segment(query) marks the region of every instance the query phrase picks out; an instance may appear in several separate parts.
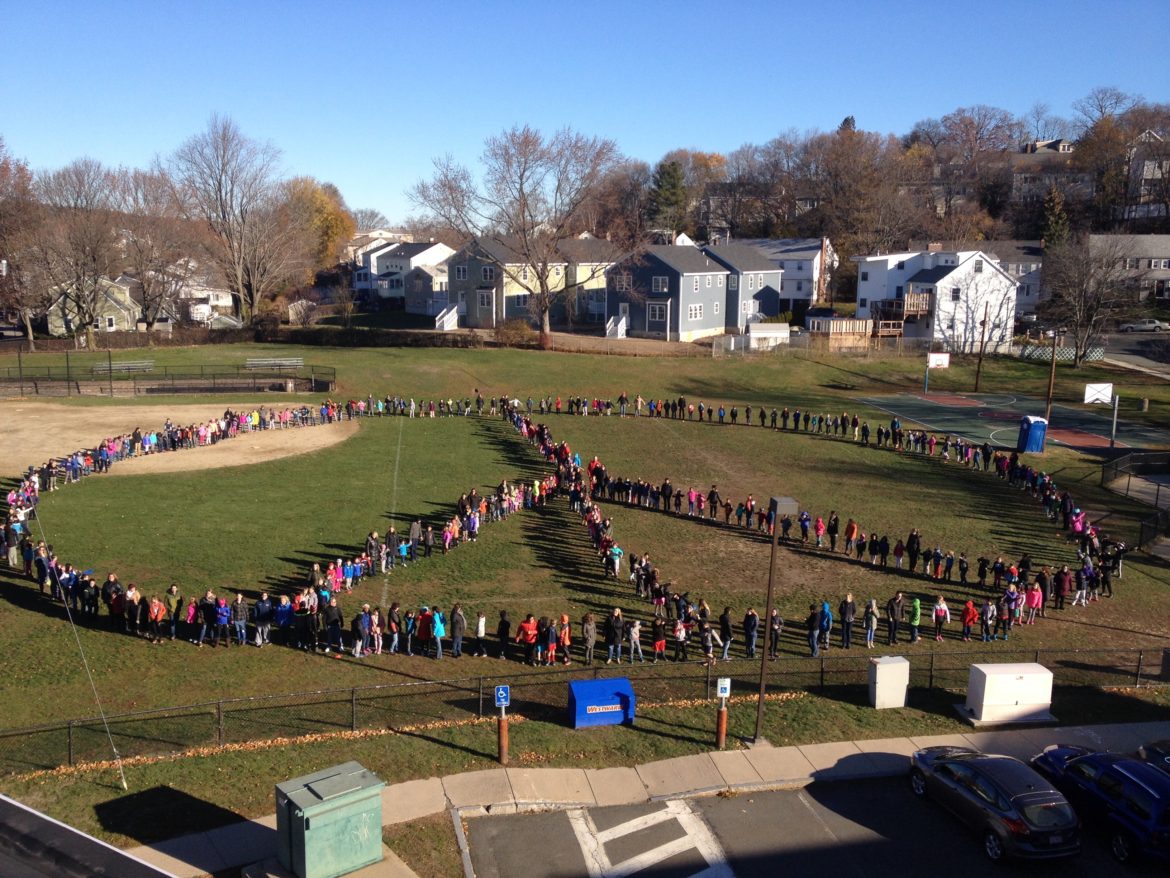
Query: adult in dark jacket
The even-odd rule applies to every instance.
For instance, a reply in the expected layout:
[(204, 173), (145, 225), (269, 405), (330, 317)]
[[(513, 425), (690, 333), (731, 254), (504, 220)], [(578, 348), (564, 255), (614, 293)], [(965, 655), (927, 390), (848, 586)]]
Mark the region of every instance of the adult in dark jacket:
[(719, 632), (722, 643), (722, 653), (721, 658), (725, 661), (729, 661), (729, 651), (733, 635), (733, 628), (730, 613), (730, 607), (725, 607), (723, 612), (719, 618)]
[(838, 614), (841, 625), (841, 646), (845, 649), (851, 648), (852, 627), (856, 618), (857, 608), (853, 595), (849, 592), (839, 605)]
[(754, 608), (749, 608), (746, 613), (742, 623), (747, 657), (751, 659), (755, 657), (759, 626), (759, 616)]
[(809, 613), (806, 619), (806, 626), (807, 638), (811, 657), (818, 657), (819, 653), (820, 621), (820, 609), (815, 603), (810, 604)]
[(273, 604), (267, 592), (263, 592), (253, 607), (253, 618), (256, 628), (254, 643), (258, 648), (270, 643), (270, 631), (275, 611)]
[(905, 607), (903, 593), (899, 591), (886, 603), (887, 638), (887, 645), (893, 645), (898, 643), (898, 636), (900, 624), (904, 616)]
[(621, 664), (621, 654), (623, 641), (625, 634), (625, 623), (619, 608), (615, 608), (606, 619), (604, 630), (605, 640), (607, 648), (607, 657), (606, 664), (610, 664), (616, 656), (617, 664)]

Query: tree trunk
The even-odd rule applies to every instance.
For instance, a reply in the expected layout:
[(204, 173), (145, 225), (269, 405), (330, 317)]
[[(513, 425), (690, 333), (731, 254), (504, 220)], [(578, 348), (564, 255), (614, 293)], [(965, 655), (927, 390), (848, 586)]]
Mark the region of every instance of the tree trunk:
[(28, 309), (21, 309), (21, 315), (25, 326), (26, 336), (30, 353), (35, 352), (36, 349), (33, 329), (31, 323), (31, 317)]
[(552, 346), (550, 316), (550, 310), (548, 306), (544, 306), (541, 311), (540, 346), (542, 350), (551, 350)]

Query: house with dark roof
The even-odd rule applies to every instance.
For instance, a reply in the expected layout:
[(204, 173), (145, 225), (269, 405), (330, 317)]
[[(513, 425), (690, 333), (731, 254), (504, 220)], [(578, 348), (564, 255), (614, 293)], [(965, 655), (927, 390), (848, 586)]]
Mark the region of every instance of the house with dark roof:
[(758, 249), (783, 273), (780, 288), (780, 311), (792, 311), (797, 324), (802, 322), (805, 312), (820, 301), (820, 290), (827, 289), (832, 273), (838, 265), (838, 257), (828, 238), (817, 238), (761, 239), (739, 239), (736, 243)]
[[(449, 305), (458, 305), (462, 325), (478, 328), (494, 328), (508, 320), (517, 319), (532, 320), (535, 316), (530, 308), (531, 296), (540, 289), (536, 268), (522, 250), (518, 242), (501, 237), (481, 236), (467, 243), (448, 259)], [(565, 289), (567, 264), (564, 258), (554, 251), (550, 259), (539, 266), (542, 272), (547, 272), (547, 289), (554, 295)]]
[(437, 316), (447, 308), (449, 301), (448, 269), (446, 265), (422, 265), (412, 269), (404, 275), (405, 311), (410, 314)]
[(406, 242), (391, 247), (383, 251), (378, 251), (373, 260), (377, 273), (371, 280), (369, 288), (381, 300), (396, 300), (400, 307), (404, 302), (405, 293), (404, 282), (406, 274), (415, 268), (423, 265), (434, 266), (442, 264), (456, 251), (445, 244), (434, 242)]
[(568, 299), (566, 303), (574, 322), (591, 323), (605, 323), (607, 319), (606, 306), (607, 293), (606, 284), (606, 272), (620, 256), (617, 249), (611, 242), (585, 234), (581, 237), (565, 239), (557, 243), (557, 251), (566, 263), (566, 292)]
[(1043, 242), (1038, 240), (991, 240), (987, 241), (910, 241), (908, 251), (932, 250), (936, 252), (947, 251), (982, 251), (1006, 273), (1015, 278), (1017, 285), (1016, 310), (1018, 315), (1033, 314), (1042, 299), (1041, 282), (1044, 251)]
[(1000, 351), (1010, 346), (1016, 315), (1016, 282), (988, 253), (978, 250), (928, 250), (855, 257), (858, 268), (857, 319), (872, 319), (874, 335), (898, 336), (928, 341), (952, 352), (967, 353), (976, 351), (985, 337), (988, 351)]
[(731, 272), (720, 262), (694, 246), (656, 245), (618, 261), (607, 271), (607, 313), (609, 317), (624, 317), (627, 322), (627, 334), (674, 341), (692, 341), (703, 337), (722, 334), (726, 329), (727, 282)]
[(783, 273), (773, 261), (757, 248), (737, 243), (729, 243), (716, 246), (703, 247), (703, 252), (728, 270), (724, 315), (725, 329), (730, 332), (742, 332), (748, 323), (780, 314), (780, 293)]

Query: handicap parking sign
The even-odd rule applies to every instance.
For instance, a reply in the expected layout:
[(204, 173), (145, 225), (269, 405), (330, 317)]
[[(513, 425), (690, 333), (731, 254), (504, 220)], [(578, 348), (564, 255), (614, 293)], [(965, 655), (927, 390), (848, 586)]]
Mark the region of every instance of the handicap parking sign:
[(717, 698), (726, 698), (730, 697), (731, 691), (731, 678), (717, 678)]
[(501, 708), (510, 706), (510, 687), (507, 685), (499, 685), (495, 687), (495, 706)]

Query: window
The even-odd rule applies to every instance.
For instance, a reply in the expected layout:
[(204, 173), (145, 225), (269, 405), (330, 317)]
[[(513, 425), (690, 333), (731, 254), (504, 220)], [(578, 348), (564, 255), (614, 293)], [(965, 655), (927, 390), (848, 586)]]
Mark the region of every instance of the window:
[(494, 282), (495, 278), (495, 270), (493, 266), (481, 266), (481, 279), (485, 282)]
[(700, 281), (698, 276), (693, 277), (693, 291), (698, 293), (700, 286)]
[(903, 286), (896, 286), (895, 293), (896, 297), (901, 298), (903, 295), (904, 290)]
[(741, 303), (741, 313), (746, 314), (744, 315), (755, 313), (757, 312), (759, 303), (752, 298)]
[(974, 267), (973, 269), (975, 273), (982, 273), (983, 269), (984, 263), (982, 259), (976, 259), (974, 263)]
[(896, 265), (896, 269), (899, 270), (904, 270), (905, 266), (905, 262), (903, 261), (898, 261)]
[(708, 289), (712, 287), (713, 280), (711, 275), (706, 275), (706, 286)]
[(961, 293), (961, 288), (956, 287), (951, 289), (951, 302), (957, 302), (961, 301), (962, 291)]
[(650, 322), (665, 322), (667, 318), (667, 308), (666, 304), (649, 304), (647, 311), (647, 320)]
[(115, 317), (111, 316), (107, 316), (105, 319), (107, 331), (114, 331), (116, 328), (116, 321)]
[(758, 288), (763, 289), (764, 287), (764, 279), (763, 274), (757, 274), (757, 284)]
[(862, 271), (860, 274), (860, 278), (863, 283), (869, 280), (869, 271)]
[(747, 283), (747, 287), (749, 291), (755, 289), (755, 276), (750, 274), (746, 275)]
[(488, 309), (492, 307), (492, 293), (489, 291), (480, 291), (478, 294), (478, 306), (482, 309)]
[(1022, 284), (1023, 294), (1026, 297), (1030, 297), (1031, 293), (1031, 284)]
[(867, 298), (858, 298), (858, 308), (867, 308)]
[(703, 304), (693, 304), (688, 307), (688, 320), (692, 321), (701, 320), (703, 317)]
[(720, 311), (720, 303), (717, 301), (713, 301), (713, 315), (719, 315)]
[(510, 298), (513, 298), (514, 307), (519, 308), (526, 308), (529, 303), (529, 293), (523, 293)]
[(724, 279), (722, 275), (717, 276), (717, 288), (723, 288)]
[(459, 265), (455, 267), (455, 280), (460, 281), (466, 281), (468, 278), (468, 267), (465, 265)]
[(1136, 258), (1124, 258), (1124, 266), (1126, 269), (1135, 270), (1139, 268), (1140, 264), (1140, 260)]
[(526, 265), (521, 269), (520, 276), (521, 281), (526, 282), (529, 280), (529, 269)]
[(728, 279), (728, 289), (732, 291), (738, 291), (738, 275), (730, 275)]
[(803, 288), (803, 282), (798, 280), (796, 283), (796, 291), (798, 292), (802, 292)]
[(652, 292), (657, 293), (664, 293), (669, 292), (669, 278), (665, 276), (654, 276), (652, 279)]
[(950, 331), (954, 331), (955, 327), (955, 320), (952, 316), (947, 323), (947, 329)]
[(553, 270), (554, 276), (559, 278), (562, 274), (562, 266), (556, 265)]
[(632, 290), (632, 278), (630, 274), (626, 273), (623, 273), (614, 275), (614, 289), (618, 292), (628, 292)]

